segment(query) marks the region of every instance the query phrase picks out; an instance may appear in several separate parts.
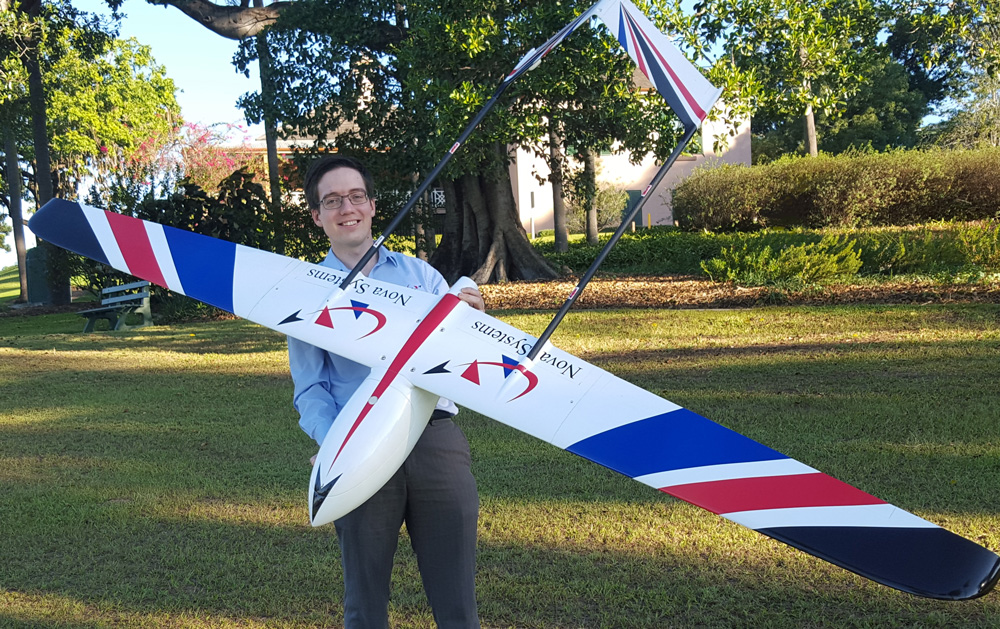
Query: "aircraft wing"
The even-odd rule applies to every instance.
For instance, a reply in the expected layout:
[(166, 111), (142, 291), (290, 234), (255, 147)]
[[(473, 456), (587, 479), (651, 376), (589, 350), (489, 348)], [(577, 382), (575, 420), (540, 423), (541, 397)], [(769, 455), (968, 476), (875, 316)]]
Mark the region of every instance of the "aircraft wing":
[(536, 339), (488, 315), (461, 305), (452, 294), (439, 297), (413, 289), (359, 277), (345, 294), (329, 299), (345, 275), (329, 268), (61, 200), (53, 200), (34, 215), (28, 225), (36, 235), (55, 244), (369, 366), (403, 376), (413, 384), (700, 507), (873, 580), (915, 595), (954, 600), (973, 598), (989, 592), (1000, 577), (1000, 557), (989, 550), (709, 420), (554, 347), (544, 348), (533, 365), (522, 364)]

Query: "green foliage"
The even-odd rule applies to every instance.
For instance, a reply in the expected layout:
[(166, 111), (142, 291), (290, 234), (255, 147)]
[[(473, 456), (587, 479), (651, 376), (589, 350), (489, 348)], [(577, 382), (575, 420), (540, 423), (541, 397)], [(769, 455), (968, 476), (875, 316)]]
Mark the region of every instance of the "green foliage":
[(776, 252), (768, 245), (759, 246), (759, 241), (745, 240), (739, 245), (722, 248), (719, 257), (702, 262), (701, 266), (710, 279), (717, 281), (730, 281), (746, 286), (776, 285), (796, 288), (855, 275), (862, 265), (855, 241), (830, 235), (819, 242), (786, 247)]
[(233, 242), (266, 250), (273, 249), (273, 231), (267, 219), (267, 207), (266, 194), (262, 186), (254, 181), (252, 176), (243, 171), (237, 171), (221, 182), (218, 196), (210, 195), (195, 184), (182, 183), (181, 190), (164, 199), (148, 199), (137, 208), (137, 217)]
[[(604, 186), (597, 189), (593, 202), (597, 211), (598, 229), (616, 228), (621, 221), (629, 199), (628, 193), (624, 188), (613, 186)], [(571, 194), (567, 199), (567, 227), (570, 232), (581, 232), (585, 230), (586, 220), (585, 200), (581, 191), (576, 187), (570, 188)]]
[[(4, 11), (4, 21), (13, 12), (37, 28), (0, 43), (0, 124), (12, 132), (22, 164), (31, 169), (35, 156), (34, 136), (27, 122), (30, 118), (26, 73), (19, 55), (30, 49), (38, 53), (44, 86), (46, 115), (45, 123), (56, 195), (75, 199), (82, 181), (95, 182), (99, 188), (105, 179), (133, 169), (136, 154), (141, 153), (149, 138), (167, 136), (179, 122), (180, 110), (175, 98), (176, 88), (163, 67), (156, 63), (149, 48), (132, 39), (113, 39), (114, 27), (96, 17), (75, 9), (67, 2), (41, 3), (41, 15), (33, 20), (18, 12)], [(39, 180), (38, 173), (25, 173), (26, 180)], [(34, 186), (24, 186), (24, 195), (34, 192)]]
[(872, 45), (881, 27), (877, 3), (873, 1), (825, 0), (805, 3), (794, 0), (701, 0), (695, 4), (693, 16), (679, 19), (678, 31), (688, 33), (688, 43), (707, 57), (718, 57), (709, 75), (719, 84), (727, 86), (723, 97), (728, 105), (749, 113), (761, 108), (789, 117), (802, 117), (807, 110), (829, 114), (842, 109), (844, 102), (853, 96), (864, 82), (866, 67), (878, 50)]
[[(907, 227), (876, 227), (859, 229), (789, 230), (766, 229), (752, 232), (687, 232), (674, 228), (652, 228), (626, 234), (611, 252), (602, 268), (604, 272), (640, 275), (674, 274), (707, 275), (717, 280), (753, 284), (807, 285), (833, 279), (850, 283), (861, 277), (890, 278), (901, 275), (932, 277), (945, 280), (976, 281), (1000, 276), (1000, 220), (938, 223)], [(599, 247), (588, 246), (580, 239), (572, 239), (568, 253), (555, 253), (553, 240), (539, 238), (534, 244), (553, 265), (581, 272), (588, 267), (599, 251)], [(602, 233), (602, 241), (610, 236)]]
[(884, 154), (850, 154), (812, 158), (785, 158), (771, 164), (748, 167), (731, 166), (697, 171), (673, 191), (674, 220), (685, 229), (744, 230), (768, 227), (841, 227), (907, 225), (939, 220), (977, 220), (997, 218), (1000, 208), (1000, 149), (985, 149), (974, 151), (896, 151)]
[[(290, 4), (267, 36), (276, 52), (273, 63), (277, 88), (273, 102), (264, 102), (260, 94), (249, 94), (240, 101), (251, 119), (260, 119), (267, 111), (301, 135), (351, 154), (361, 154), (375, 170), (395, 171), (406, 180), (433, 167), (523, 54), (539, 45), (587, 7), (590, 3), (521, 3), (505, 0), (486, 2), (385, 2), (345, 3), (334, 0), (307, 0)], [(504, 98), (450, 162), (442, 175), (450, 179), (489, 171), (497, 160), (494, 144), (517, 143), (546, 152), (547, 118), (557, 117), (566, 143), (603, 149), (620, 140), (633, 147), (667, 153), (673, 145), (673, 116), (659, 98), (640, 94), (632, 81), (633, 65), (606, 31), (581, 27), (537, 68), (510, 87)], [(244, 69), (257, 58), (256, 42), (246, 39), (237, 57), (237, 66)], [(405, 21), (405, 31), (387, 27)], [(359, 24), (381, 25), (387, 28), (358, 28)], [(496, 172), (506, 173), (506, 162)]]
[[(643, 274), (701, 274), (700, 264), (702, 260), (717, 255), (720, 249), (719, 238), (716, 234), (688, 233), (669, 227), (656, 227), (625, 234), (608, 255), (602, 269), (609, 272)], [(552, 240), (539, 241), (535, 245), (556, 268), (565, 266), (577, 272), (583, 272), (595, 259), (604, 243), (610, 238), (610, 234), (600, 234), (600, 243), (597, 247), (588, 245), (582, 240), (571, 241), (569, 250), (565, 253), (555, 253)]]
[(1000, 75), (991, 76), (983, 72), (972, 77), (970, 93), (958, 103), (957, 110), (948, 120), (938, 125), (936, 129), (937, 134), (936, 141), (940, 145), (956, 148), (974, 148), (1000, 147)]
[(11, 233), (12, 227), (7, 222), (8, 215), (4, 213), (0, 213), (0, 249), (10, 252), (10, 246), (6, 244), (5, 239), (7, 235)]
[(150, 48), (133, 39), (110, 41), (106, 52), (96, 59), (87, 59), (71, 46), (54, 64), (47, 74), (49, 130), (54, 159), (65, 168), (71, 168), (82, 176), (89, 174), (90, 166), (99, 171), (105, 157), (113, 150), (131, 156), (146, 138), (165, 135), (179, 122), (180, 110), (175, 99), (176, 86), (166, 75), (166, 68), (155, 63)]
[[(875, 59), (865, 73), (866, 81), (860, 85), (856, 94), (845, 102), (841, 110), (834, 114), (821, 112), (817, 113), (815, 123), (822, 150), (830, 155), (854, 150), (882, 151), (894, 148), (913, 148), (921, 142), (919, 130), (928, 111), (928, 99), (918, 90), (911, 88), (903, 65), (888, 59)], [(753, 137), (753, 163), (768, 163), (788, 154), (805, 155), (808, 151), (805, 142), (801, 116), (785, 116), (762, 109), (755, 112), (751, 122)]]

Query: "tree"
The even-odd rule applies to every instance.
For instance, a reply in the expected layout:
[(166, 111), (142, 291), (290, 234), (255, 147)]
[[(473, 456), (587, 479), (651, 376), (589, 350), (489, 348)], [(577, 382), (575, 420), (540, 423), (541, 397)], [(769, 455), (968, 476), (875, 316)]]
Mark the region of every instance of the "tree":
[[(276, 43), (273, 63), (279, 89), (272, 104), (281, 119), (300, 135), (316, 138), (316, 149), (331, 148), (360, 155), (377, 173), (382, 190), (409, 190), (415, 175), (428, 172), (446, 152), (469, 118), (486, 100), (485, 90), (492, 90), (515, 63), (518, 50), (501, 44), (502, 6), (453, 5), (440, 8), (419, 2), (402, 7), (392, 2), (350, 5), (307, 1), (286, 9), (272, 33)], [(480, 280), (555, 276), (552, 270), (530, 245), (517, 219), (509, 178), (504, 138), (510, 137), (510, 117), (498, 108), (440, 177), (448, 205), (441, 245), (432, 260), (450, 279), (467, 272)], [(387, 29), (358, 28), (359, 24), (405, 24), (406, 28), (397, 28), (395, 44), (387, 48)], [(245, 102), (251, 106), (260, 95), (252, 95)], [(379, 198), (383, 212), (392, 207)], [(243, 63), (253, 59), (249, 49)]]
[(180, 109), (175, 98), (176, 87), (162, 66), (155, 63), (150, 48), (131, 40), (108, 40), (101, 55), (89, 60), (68, 41), (63, 54), (52, 61), (45, 80), (49, 96), (48, 114), (56, 187), (61, 197), (74, 198), (83, 178), (106, 176), (110, 170), (119, 168), (122, 159), (128, 159), (144, 148), (141, 143), (158, 138), (163, 141), (173, 133), (180, 120)]
[[(258, 60), (260, 73), (261, 89), (256, 100), (252, 94), (242, 101), (249, 123), (264, 122), (271, 210), (278, 230), (278, 250), (284, 250), (281, 232), (287, 219), (282, 208), (280, 172), (277, 151), (278, 127), (281, 119), (276, 113), (279, 109), (273, 105), (278, 89), (274, 75), (268, 31), (285, 11), (298, 4), (281, 0), (265, 5), (263, 0), (253, 0), (253, 7), (249, 0), (242, 0), (239, 5), (218, 4), (205, 0), (148, 0), (151, 4), (174, 7), (220, 36), (239, 41), (244, 47), (243, 60), (237, 63), (238, 68), (249, 74), (247, 62)], [(366, 30), (384, 39), (379, 44), (384, 47), (398, 38), (400, 29), (388, 21), (366, 23)], [(108, 0), (111, 5), (119, 0)]]
[[(30, 64), (11, 64), (14, 49), (8, 48), (3, 68), (11, 86), (29, 84), (29, 90), (10, 88), (4, 96), (0, 119), (4, 122), (7, 171), (13, 174), (16, 162), (18, 177), (8, 176), (11, 186), (11, 206), (16, 209), (22, 195), (13, 190), (23, 177), (34, 184), (24, 191), (33, 195), (36, 207), (45, 203), (58, 190), (60, 196), (75, 198), (80, 180), (92, 177), (98, 180), (121, 167), (121, 159), (136, 153), (143, 138), (168, 135), (180, 116), (173, 83), (152, 59), (149, 49), (133, 41), (115, 41), (104, 24), (65, 5), (39, 8), (39, 17), (21, 16), (27, 33), (35, 39), (12, 41), (34, 55), (40, 80), (41, 104), (33, 101)], [(47, 251), (50, 263), (49, 276), (68, 283), (63, 251), (52, 248)], [(52, 295), (57, 299), (68, 299), (68, 292), (61, 288)], [(19, 164), (33, 162), (35, 166), (22, 175)], [(23, 252), (23, 236), (15, 232), (16, 247)], [(19, 267), (24, 275), (24, 256), (19, 255)], [(38, 110), (43, 111), (43, 125), (38, 125)], [(27, 134), (29, 117), (32, 131)]]
[(1000, 4), (993, 0), (912, 0), (911, 10), (898, 20), (887, 42), (895, 57), (901, 59), (910, 71), (912, 80), (919, 88), (936, 96), (932, 103), (948, 102), (950, 119), (927, 130), (927, 136), (944, 145), (959, 147), (996, 146), (1000, 135), (996, 121), (999, 112), (997, 76), (1000, 72)]
[[(20, 5), (7, 1), (0, 5), (2, 36), (0, 40), (0, 60), (6, 80), (0, 98), (0, 105), (4, 110), (0, 116), (3, 126), (6, 168), (13, 173), (14, 163), (20, 163), (15, 128), (22, 116), (17, 107), (25, 105), (30, 113), (32, 139), (30, 143), (31, 153), (24, 156), (34, 162), (34, 195), (39, 206), (53, 197), (49, 140), (47, 125), (46, 98), (42, 67), (45, 55), (58, 49), (56, 35), (77, 27), (79, 34), (76, 43), (82, 50), (90, 51), (108, 36), (95, 20), (87, 18), (64, 2), (45, 6), (40, 0), (29, 0)], [(59, 262), (64, 254), (42, 242), (48, 253), (48, 275), (55, 303), (69, 300), (68, 281), (61, 271)], [(23, 233), (19, 228), (14, 232), (21, 278), (21, 300), (26, 299), (26, 286)], [(11, 211), (20, 214), (19, 199), (8, 202)], [(10, 177), (12, 187), (19, 187), (14, 177)], [(12, 216), (15, 223), (20, 223), (20, 216)]]
[(0, 182), (3, 192), (3, 200), (13, 225), (9, 228), (4, 224), (0, 224), (0, 247), (9, 252), (9, 248), (5, 243), (5, 235), (12, 231), (19, 270), (19, 295), (16, 301), (23, 302), (27, 301), (27, 280), (24, 263), (26, 251), (22, 220), (21, 198), (22, 194), (22, 181), (16, 144), (17, 126), (23, 122), (18, 113), (18, 106), (25, 96), (19, 78), (24, 69), (21, 61), (22, 43), (30, 34), (30, 26), (15, 13), (9, 0), (0, 0), (0, 68), (0, 85), (5, 86), (0, 92), (0, 126), (2, 130), (4, 161), (4, 178)]
[[(421, 179), (450, 149), (457, 136), (523, 54), (546, 39), (584, 7), (569, 3), (559, 5), (492, 0), (486, 4), (462, 0), (445, 4), (426, 2), (352, 5), (316, 0), (287, 8), (271, 32), (275, 37), (275, 73), (282, 88), (274, 100), (281, 119), (301, 136), (317, 137), (317, 147), (359, 154), (380, 173), (384, 187), (407, 190), (414, 178)], [(447, 197), (443, 238), (431, 261), (450, 279), (466, 273), (478, 281), (550, 277), (555, 274), (529, 244), (517, 216), (509, 178), (507, 144), (522, 144), (551, 157), (563, 148), (547, 141), (550, 136), (564, 142), (604, 151), (632, 131), (648, 145), (651, 125), (665, 121), (658, 113), (648, 125), (638, 123), (639, 99), (631, 82), (631, 62), (617, 52), (618, 44), (583, 27), (537, 68), (509, 88), (502, 102), (458, 152), (438, 180)], [(399, 40), (386, 48), (384, 32), (358, 28), (358, 24), (400, 23)], [(560, 75), (546, 69), (561, 62), (565, 71)], [(669, 131), (660, 143), (672, 145)], [(671, 129), (673, 117), (658, 130)]]
[[(596, 194), (596, 157), (601, 153), (614, 150), (630, 152), (634, 161), (640, 161), (648, 152), (674, 145), (672, 133), (676, 120), (660, 97), (646, 95), (638, 87), (634, 64), (620, 49), (618, 42), (601, 26), (592, 31), (588, 26), (582, 26), (578, 33), (564, 42), (557, 53), (548, 57), (545, 63), (525, 79), (535, 96), (519, 101), (520, 114), (528, 125), (517, 141), (534, 149), (536, 154), (547, 159), (554, 198), (555, 247), (558, 252), (568, 248), (564, 197), (572, 190), (574, 196), (588, 208), (592, 220), (586, 221), (588, 242), (597, 242), (596, 206), (593, 201)], [(537, 6), (531, 20), (524, 25), (535, 32), (526, 38), (542, 39), (543, 32), (553, 32), (574, 17), (572, 8), (555, 4)], [(544, 125), (544, 133), (534, 129), (533, 125)]]
[(974, 79), (978, 73), (995, 74), (1000, 63), (1000, 5), (994, 0), (885, 0), (888, 4), (887, 13), (892, 16), (886, 43), (894, 58), (902, 63), (909, 73), (912, 86), (925, 94), (929, 103), (934, 104), (944, 101), (948, 97), (968, 93), (969, 79)]
[(970, 148), (1000, 147), (1000, 76), (991, 76), (985, 72), (974, 77), (974, 86), (969, 96), (959, 102), (956, 112), (939, 127), (938, 143), (953, 148)]
[[(887, 58), (874, 61), (876, 65), (864, 73), (868, 79), (845, 105), (839, 115), (817, 115), (816, 120), (817, 135), (823, 138), (823, 151), (834, 154), (854, 149), (882, 151), (891, 148), (913, 148), (921, 142), (920, 130), (929, 107), (924, 94), (913, 87), (903, 65)], [(776, 116), (765, 109), (757, 112), (752, 121), (753, 153), (755, 163), (765, 163), (790, 153), (805, 153), (800, 118)]]
[[(819, 151), (815, 124), (816, 114), (831, 116), (842, 110), (844, 103), (858, 92), (865, 79), (864, 72), (877, 48), (874, 44), (883, 24), (875, 0), (821, 0), (806, 3), (795, 0), (702, 0), (696, 4), (692, 18), (679, 20), (683, 27), (691, 29), (689, 41), (704, 55), (711, 55), (710, 49), (717, 47), (719, 53), (710, 75), (716, 82), (739, 88), (726, 91), (727, 105), (748, 107), (750, 111), (766, 108), (789, 117), (796, 116), (803, 120), (808, 151), (813, 156)], [(678, 7), (675, 17), (682, 16)]]

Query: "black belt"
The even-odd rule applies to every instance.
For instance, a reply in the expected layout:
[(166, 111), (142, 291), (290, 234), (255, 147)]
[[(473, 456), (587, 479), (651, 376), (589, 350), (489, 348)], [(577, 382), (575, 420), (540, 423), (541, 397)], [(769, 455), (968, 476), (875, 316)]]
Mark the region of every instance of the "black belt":
[(439, 409), (435, 409), (430, 417), (429, 424), (433, 425), (436, 422), (440, 420), (446, 419), (451, 420), (455, 415), (445, 410)]

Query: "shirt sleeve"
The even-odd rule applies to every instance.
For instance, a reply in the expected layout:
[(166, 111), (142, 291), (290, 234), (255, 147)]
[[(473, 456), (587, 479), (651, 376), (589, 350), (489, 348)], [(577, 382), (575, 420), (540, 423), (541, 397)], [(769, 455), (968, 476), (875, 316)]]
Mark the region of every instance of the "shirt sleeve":
[(288, 336), (288, 350), (290, 371), (294, 384), (293, 405), (300, 415), (299, 426), (320, 445), (340, 410), (332, 391), (331, 366), (326, 351)]
[(426, 263), (425, 267), (426, 281), (429, 288), (428, 292), (430, 292), (436, 295), (442, 295), (448, 292), (450, 287), (444, 277), (433, 267)]

